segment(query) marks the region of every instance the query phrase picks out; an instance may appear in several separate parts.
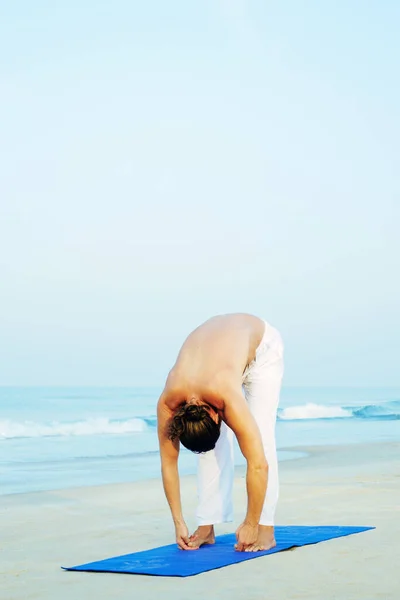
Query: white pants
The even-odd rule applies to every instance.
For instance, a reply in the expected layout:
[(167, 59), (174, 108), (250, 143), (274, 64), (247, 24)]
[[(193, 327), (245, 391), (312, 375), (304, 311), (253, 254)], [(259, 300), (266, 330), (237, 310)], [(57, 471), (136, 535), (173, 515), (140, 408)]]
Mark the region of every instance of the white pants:
[[(276, 416), (283, 373), (283, 344), (279, 332), (267, 323), (265, 323), (265, 333), (259, 346), (256, 351), (256, 356), (243, 373), (243, 391), (247, 402), (260, 430), (266, 458), (269, 466), (267, 492), (260, 520), (260, 525), (273, 525), (279, 489), (275, 433)], [(233, 520), (232, 494), (234, 471), (233, 444), (233, 432), (226, 424), (222, 422), (220, 437), (214, 449), (198, 456), (198, 506), (196, 514), (199, 525), (209, 525)]]

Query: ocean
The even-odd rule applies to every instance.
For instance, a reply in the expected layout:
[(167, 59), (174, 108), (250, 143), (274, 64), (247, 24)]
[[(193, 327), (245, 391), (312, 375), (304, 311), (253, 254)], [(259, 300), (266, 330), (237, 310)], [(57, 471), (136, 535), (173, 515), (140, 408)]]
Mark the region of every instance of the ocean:
[[(156, 404), (161, 389), (152, 387), (135, 388), (107, 387), (1, 387), (0, 392), (0, 495), (141, 480), (158, 477), (160, 472), (156, 426)], [(400, 440), (400, 388), (349, 388), (283, 387), (277, 425), (278, 461), (291, 460), (304, 455), (295, 447), (325, 444), (334, 445)], [(185, 474), (195, 473), (197, 456), (183, 449), (180, 458), (180, 473)], [(243, 458), (236, 447), (235, 458), (237, 464), (244, 464)]]

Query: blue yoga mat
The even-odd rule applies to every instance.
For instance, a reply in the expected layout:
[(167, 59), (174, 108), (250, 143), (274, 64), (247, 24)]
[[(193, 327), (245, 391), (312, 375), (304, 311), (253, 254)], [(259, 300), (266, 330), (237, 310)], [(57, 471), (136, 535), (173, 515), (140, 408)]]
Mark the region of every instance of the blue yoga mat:
[(64, 569), (74, 571), (106, 572), (183, 577), (194, 575), (211, 570), (272, 554), (291, 548), (312, 544), (369, 530), (375, 528), (369, 527), (313, 526), (287, 526), (274, 528), (277, 546), (271, 550), (252, 553), (238, 552), (233, 549), (236, 539), (234, 534), (223, 535), (216, 538), (216, 544), (201, 547), (198, 551), (182, 551), (174, 544), (112, 558)]

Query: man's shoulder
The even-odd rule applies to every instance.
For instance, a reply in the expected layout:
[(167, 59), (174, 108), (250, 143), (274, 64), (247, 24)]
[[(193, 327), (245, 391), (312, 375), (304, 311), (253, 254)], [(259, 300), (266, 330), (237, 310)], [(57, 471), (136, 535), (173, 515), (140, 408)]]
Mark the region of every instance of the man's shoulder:
[(168, 405), (172, 403), (174, 405), (185, 400), (186, 392), (184, 382), (177, 372), (171, 370), (168, 376), (163, 390), (160, 396), (159, 400), (159, 404), (163, 404)]

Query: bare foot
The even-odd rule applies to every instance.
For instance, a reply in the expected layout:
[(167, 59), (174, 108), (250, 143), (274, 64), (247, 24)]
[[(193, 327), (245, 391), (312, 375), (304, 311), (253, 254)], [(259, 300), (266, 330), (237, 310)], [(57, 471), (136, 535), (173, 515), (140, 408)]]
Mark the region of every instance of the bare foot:
[(214, 544), (215, 542), (214, 528), (213, 525), (206, 525), (204, 526), (199, 526), (195, 532), (190, 536), (188, 545), (194, 548), (199, 548), (203, 545), (208, 544)]
[(264, 550), (268, 550), (276, 546), (276, 541), (274, 535), (274, 526), (267, 526), (259, 525), (258, 535), (257, 540), (254, 544), (246, 548), (245, 552), (255, 552)]

